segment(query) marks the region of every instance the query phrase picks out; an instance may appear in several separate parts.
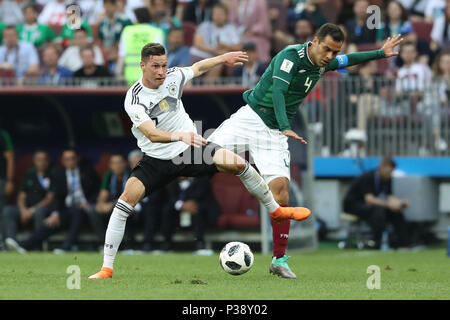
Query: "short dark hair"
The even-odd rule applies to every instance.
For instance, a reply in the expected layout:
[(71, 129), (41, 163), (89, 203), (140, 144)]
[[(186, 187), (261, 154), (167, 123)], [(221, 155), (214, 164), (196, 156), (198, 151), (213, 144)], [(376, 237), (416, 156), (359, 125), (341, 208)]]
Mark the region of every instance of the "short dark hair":
[(315, 35), (319, 40), (319, 42), (323, 41), (327, 35), (331, 36), (331, 38), (335, 41), (340, 42), (344, 42), (345, 37), (343, 32), (341, 28), (338, 26), (334, 24), (330, 23), (326, 23), (320, 27), (317, 31)]
[(182, 31), (180, 32), (184, 33), (184, 29), (181, 27), (173, 27), (169, 29), (169, 35), (171, 32), (178, 31)]
[(103, 4), (108, 3), (109, 3), (113, 5), (117, 4), (116, 3), (116, 0), (103, 0)]
[(15, 25), (7, 25), (3, 30), (3, 32), (7, 30), (14, 30), (16, 33), (17, 35), (18, 33)]
[(417, 52), (416, 44), (414, 42), (410, 41), (406, 41), (402, 43), (400, 47), (400, 51), (401, 50), (405, 47), (408, 46), (412, 46)]
[(134, 11), (137, 21), (142, 24), (145, 23), (150, 23), (151, 21), (151, 16), (149, 10), (145, 7), (140, 7), (142, 8), (138, 8), (134, 9)]
[(166, 54), (166, 50), (165, 50), (164, 46), (159, 43), (148, 43), (142, 48), (141, 53), (141, 61), (146, 62), (150, 57), (151, 56), (161, 56)]
[(28, 9), (32, 9), (34, 12), (38, 13), (39, 11), (37, 6), (35, 5), (37, 4), (30, 3), (26, 4), (23, 8), (23, 12), (24, 12)]
[(62, 151), (61, 154), (64, 154), (66, 152), (73, 152), (77, 155), (79, 155), (79, 154), (76, 148), (68, 146), (69, 147), (65, 147)]
[(385, 156), (381, 159), (380, 164), (380, 166), (389, 166), (395, 169), (396, 167), (396, 163), (393, 159), (392, 156)]

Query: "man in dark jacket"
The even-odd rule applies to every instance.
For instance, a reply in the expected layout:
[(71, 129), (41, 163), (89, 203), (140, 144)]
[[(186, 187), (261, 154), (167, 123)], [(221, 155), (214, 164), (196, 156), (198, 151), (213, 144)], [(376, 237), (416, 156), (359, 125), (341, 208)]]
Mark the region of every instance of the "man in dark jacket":
[(18, 226), (19, 224), (23, 226), (27, 225), (33, 220), (35, 230), (39, 230), (49, 210), (48, 206), (52, 203), (52, 196), (49, 191), (50, 185), (50, 177), (49, 156), (47, 152), (39, 150), (34, 153), (33, 158), (34, 167), (29, 169), (24, 175), (19, 193), (17, 197), (16, 205), (6, 206), (3, 211), (4, 236), (7, 247), (10, 239), (15, 240)]
[(170, 185), (168, 193), (169, 200), (163, 210), (162, 223), (163, 234), (166, 242), (163, 245), (163, 250), (170, 250), (172, 246), (172, 235), (174, 231), (174, 225), (179, 215), (179, 227), (188, 227), (192, 226), (195, 237), (196, 245), (196, 250), (194, 254), (200, 254), (208, 255), (213, 253), (209, 250), (206, 250), (204, 238), (205, 228), (206, 225), (215, 223), (221, 212), (220, 207), (213, 194), (211, 185), (208, 179), (204, 178), (180, 178)]
[(402, 210), (409, 206), (409, 202), (406, 200), (399, 199), (392, 195), (392, 172), (397, 164), (389, 157), (385, 157), (381, 162), (377, 169), (368, 171), (354, 181), (351, 186), (344, 199), (343, 207), (345, 212), (355, 215), (368, 223), (372, 230), (375, 248), (380, 248), (382, 232), (385, 231), (388, 223), (391, 222), (394, 228), (394, 233), (391, 238), (395, 239), (391, 244), (395, 247), (405, 247), (409, 245), (407, 229), (407, 225), (403, 215)]
[(79, 231), (86, 217), (87, 210), (91, 210), (96, 200), (99, 186), (99, 179), (92, 167), (80, 164), (80, 160), (77, 152), (73, 149), (65, 149), (62, 154), (61, 160), (63, 167), (56, 170), (52, 176), (50, 191), (54, 195), (53, 210), (49, 217), (46, 218), (42, 227), (27, 240), (19, 245), (24, 249), (29, 250), (39, 248), (44, 240), (54, 233), (62, 229), (67, 229), (68, 231), (66, 238), (61, 248), (55, 249), (54, 253), (60, 253), (76, 249), (76, 242)]

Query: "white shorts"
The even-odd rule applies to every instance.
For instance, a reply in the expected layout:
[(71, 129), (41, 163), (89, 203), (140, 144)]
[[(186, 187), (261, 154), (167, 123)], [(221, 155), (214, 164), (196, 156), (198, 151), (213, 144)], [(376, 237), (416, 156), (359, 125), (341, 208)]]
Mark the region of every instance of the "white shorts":
[(242, 107), (228, 119), (227, 119), (206, 139), (238, 154), (249, 151), (250, 155), (250, 162), (255, 164), (261, 174), (267, 183), (278, 177), (287, 177), (290, 181), (290, 153), (288, 149), (288, 138), (282, 134), (279, 130), (271, 129), (267, 126), (259, 116), (248, 104)]

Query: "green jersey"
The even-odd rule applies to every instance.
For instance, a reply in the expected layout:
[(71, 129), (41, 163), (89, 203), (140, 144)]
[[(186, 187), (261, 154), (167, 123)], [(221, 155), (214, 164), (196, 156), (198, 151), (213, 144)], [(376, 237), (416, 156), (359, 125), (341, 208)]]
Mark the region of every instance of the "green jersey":
[(53, 31), (49, 26), (41, 24), (32, 24), (34, 25), (21, 24), (16, 27), (17, 31), (19, 35), (19, 39), (23, 41), (28, 42), (32, 44), (38, 48), (45, 44), (47, 41), (49, 42), (53, 41), (56, 37)]
[(254, 89), (248, 90), (244, 92), (243, 97), (245, 101), (261, 118), (268, 127), (272, 129), (278, 129), (282, 131), (290, 129), (290, 122), (297, 112), (299, 105), (313, 88), (325, 72), (360, 63), (365, 61), (384, 57), (384, 50), (378, 50), (338, 56), (324, 67), (320, 67), (313, 64), (308, 54), (308, 47), (312, 42), (288, 46), (277, 54), (273, 59)]

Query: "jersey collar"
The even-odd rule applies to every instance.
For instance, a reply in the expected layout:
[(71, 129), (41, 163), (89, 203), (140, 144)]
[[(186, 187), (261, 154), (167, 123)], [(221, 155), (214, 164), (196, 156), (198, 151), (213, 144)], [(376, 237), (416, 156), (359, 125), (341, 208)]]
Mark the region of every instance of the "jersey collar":
[(315, 66), (309, 56), (308, 50), (309, 46), (313, 43), (310, 41), (307, 42), (306, 50), (306, 54), (308, 59), (312, 66)]

